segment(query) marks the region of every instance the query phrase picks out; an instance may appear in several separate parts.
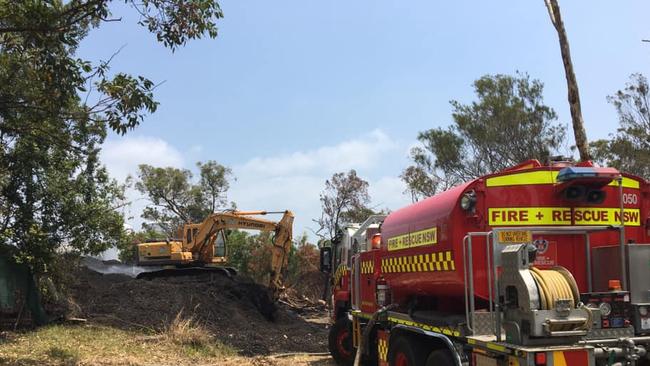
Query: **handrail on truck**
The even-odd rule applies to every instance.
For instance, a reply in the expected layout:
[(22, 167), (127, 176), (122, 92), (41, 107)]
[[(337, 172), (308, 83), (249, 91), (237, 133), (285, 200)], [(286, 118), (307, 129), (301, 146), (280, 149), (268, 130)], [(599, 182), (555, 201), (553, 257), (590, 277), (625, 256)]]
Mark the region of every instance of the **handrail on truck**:
[[(566, 235), (584, 235), (588, 284), (588, 292), (593, 292), (592, 281), (591, 255), (589, 235), (595, 232), (618, 230), (623, 233), (619, 236), (621, 250), (624, 254), (624, 226), (617, 226), (610, 225), (606, 226), (536, 226), (514, 227), (499, 227), (487, 232), (470, 232), (463, 238), (463, 256), (466, 324), (471, 336), (475, 331), (474, 317), (476, 312), (475, 303), (473, 260), (473, 237), (486, 237), (486, 263), (489, 297), (489, 312), (494, 324), (493, 330), (498, 342), (501, 341), (500, 307), (498, 299), (498, 293), (497, 261), (496, 244), (501, 244), (498, 240), (498, 233), (504, 231), (529, 231), (533, 234)], [(621, 279), (625, 275), (626, 267), (621, 267)], [(623, 220), (623, 214), (620, 219)]]

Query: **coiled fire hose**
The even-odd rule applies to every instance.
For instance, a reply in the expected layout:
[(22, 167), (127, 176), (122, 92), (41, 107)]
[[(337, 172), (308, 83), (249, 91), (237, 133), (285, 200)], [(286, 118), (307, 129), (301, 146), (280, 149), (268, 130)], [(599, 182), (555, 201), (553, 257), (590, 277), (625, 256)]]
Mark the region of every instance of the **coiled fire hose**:
[(558, 300), (569, 300), (572, 308), (576, 307), (577, 300), (574, 294), (578, 292), (576, 287), (575, 291), (568, 279), (562, 273), (555, 269), (547, 270), (541, 270), (531, 266), (530, 271), (538, 287), (540, 298), (540, 310), (552, 310), (555, 306), (555, 302)]
[[(534, 279), (537, 285), (540, 298), (540, 310), (550, 310), (554, 309), (557, 300), (570, 300), (571, 310), (577, 307), (585, 310), (588, 314), (588, 318), (583, 325), (576, 329), (587, 330), (591, 329), (593, 319), (593, 315), (590, 309), (585, 306), (580, 301), (578, 288), (574, 278), (566, 268), (558, 266), (548, 270), (541, 270), (535, 267), (530, 267), (530, 272)], [(574, 330), (563, 326), (564, 330)]]

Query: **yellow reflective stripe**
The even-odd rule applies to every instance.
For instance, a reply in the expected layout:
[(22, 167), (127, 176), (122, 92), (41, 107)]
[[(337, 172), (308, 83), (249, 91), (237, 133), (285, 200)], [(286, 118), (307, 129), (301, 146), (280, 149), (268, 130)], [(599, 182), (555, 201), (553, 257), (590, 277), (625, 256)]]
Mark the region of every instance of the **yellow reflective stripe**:
[(338, 266), (336, 271), (335, 272), (335, 277), (334, 279), (335, 285), (339, 285), (339, 283), (344, 276), (347, 275), (348, 269), (348, 267), (344, 264), (342, 264)]
[[(535, 171), (531, 172), (517, 173), (493, 177), (486, 180), (486, 187), (494, 187), (520, 185), (529, 185), (552, 184), (557, 183), (557, 176), (560, 171)], [(634, 179), (626, 177), (623, 177), (622, 184), (624, 188), (640, 189), (640, 182)], [(618, 181), (612, 181), (608, 186), (618, 186)]]
[[(622, 184), (624, 188), (628, 188), (639, 189), (640, 187), (640, 182), (631, 178), (623, 177), (622, 182)], [(618, 181), (614, 181), (609, 184), (609, 186), (618, 186)]]
[(553, 365), (556, 366), (567, 366), (567, 364), (566, 360), (562, 351), (554, 351), (553, 354)]
[[(444, 271), (455, 271), (456, 269), (452, 251), (440, 252), (398, 257), (386, 258), (382, 259), (381, 264), (381, 271), (385, 273), (406, 272), (421, 272)], [(362, 272), (369, 271), (368, 274), (374, 272), (374, 261), (367, 266), (362, 261)]]
[(505, 352), (507, 351), (506, 347), (501, 345), (489, 342), (488, 344), (487, 342), (487, 348), (493, 350), (501, 352)]
[(367, 261), (362, 261), (361, 264), (361, 273), (364, 274), (370, 274), (374, 272), (374, 262), (373, 260), (369, 260)]
[(446, 261), (448, 261), (449, 262), (451, 266), (451, 270), (454, 271), (455, 271), (455, 264), (451, 257), (451, 251), (447, 251), (449, 252), (446, 252)]
[(393, 317), (388, 317), (388, 320), (394, 323), (410, 326), (416, 327), (424, 330), (447, 335), (452, 336), (459, 337), (461, 334), (459, 330), (449, 327), (441, 327), (431, 326), (426, 324), (414, 322), (413, 321), (405, 320)]
[(487, 179), (486, 184), (487, 187), (511, 186), (514, 185), (527, 185), (550, 184), (556, 183), (556, 179), (559, 171), (534, 171), (532, 172), (528, 172), (511, 174), (493, 177)]
[(378, 342), (378, 354), (380, 361), (384, 361), (385, 362), (387, 361), (388, 349), (388, 343), (386, 339), (379, 339)]

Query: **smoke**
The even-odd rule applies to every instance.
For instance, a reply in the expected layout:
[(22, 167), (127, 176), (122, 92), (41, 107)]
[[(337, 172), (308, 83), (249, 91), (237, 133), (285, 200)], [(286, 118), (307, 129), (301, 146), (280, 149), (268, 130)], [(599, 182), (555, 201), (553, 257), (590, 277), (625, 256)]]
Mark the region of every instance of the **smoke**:
[(106, 263), (99, 259), (91, 257), (84, 257), (82, 260), (82, 265), (95, 272), (103, 274), (119, 274), (128, 276), (134, 278), (140, 273), (147, 272), (160, 269), (161, 268), (155, 267), (143, 267), (132, 265), (121, 264), (113, 263)]

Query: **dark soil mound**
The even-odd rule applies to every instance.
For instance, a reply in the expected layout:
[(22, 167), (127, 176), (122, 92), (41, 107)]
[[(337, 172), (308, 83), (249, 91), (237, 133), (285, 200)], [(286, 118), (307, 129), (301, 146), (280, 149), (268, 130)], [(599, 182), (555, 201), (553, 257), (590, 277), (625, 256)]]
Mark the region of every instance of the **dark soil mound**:
[(125, 328), (148, 328), (154, 330), (162, 330), (182, 311), (185, 316), (191, 316), (224, 343), (239, 349), (243, 355), (262, 355), (281, 352), (322, 352), (326, 350), (327, 331), (324, 325), (308, 322), (284, 305), (278, 306), (273, 322), (267, 319), (271, 313), (259, 310), (269, 309), (276, 304), (269, 304), (264, 287), (238, 277), (234, 280), (223, 276), (214, 276), (163, 278), (151, 280), (138, 280), (119, 274), (101, 274), (84, 268), (79, 270), (78, 281), (72, 288), (72, 300), (78, 307), (78, 316), (86, 318), (90, 321)]

